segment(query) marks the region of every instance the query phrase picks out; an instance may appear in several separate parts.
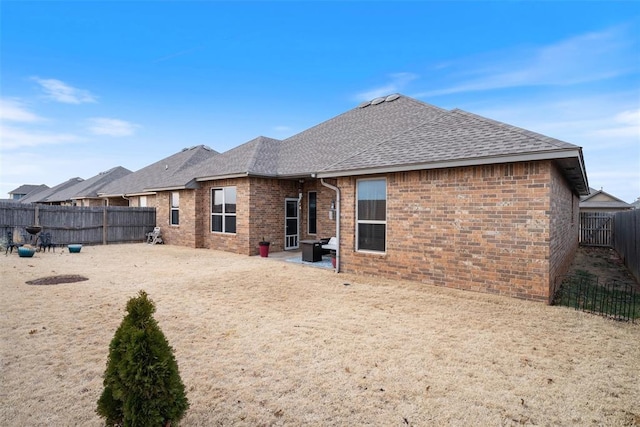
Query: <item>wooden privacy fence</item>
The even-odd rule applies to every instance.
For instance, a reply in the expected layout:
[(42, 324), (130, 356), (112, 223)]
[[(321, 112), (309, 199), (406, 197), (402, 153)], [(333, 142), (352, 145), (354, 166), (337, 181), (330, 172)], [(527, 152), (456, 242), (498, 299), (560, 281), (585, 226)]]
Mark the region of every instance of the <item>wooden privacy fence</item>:
[(613, 246), (615, 250), (621, 257), (626, 265), (640, 284), (640, 210), (632, 210), (616, 213), (613, 220)]
[(33, 225), (40, 225), (43, 231), (51, 233), (53, 243), (58, 244), (80, 243), (85, 244), (99, 244), (137, 242), (144, 241), (148, 232), (153, 230), (156, 223), (156, 215), (155, 208), (141, 208), (106, 206), (98, 207), (52, 206), (48, 205), (26, 204), (11, 202), (0, 202), (0, 240), (5, 241), (7, 237), (7, 231), (13, 231), (15, 241), (27, 240), (32, 238), (25, 232), (25, 227)]
[(612, 241), (613, 219), (614, 214), (605, 212), (582, 212), (580, 215), (580, 244), (588, 246), (599, 246), (612, 247)]

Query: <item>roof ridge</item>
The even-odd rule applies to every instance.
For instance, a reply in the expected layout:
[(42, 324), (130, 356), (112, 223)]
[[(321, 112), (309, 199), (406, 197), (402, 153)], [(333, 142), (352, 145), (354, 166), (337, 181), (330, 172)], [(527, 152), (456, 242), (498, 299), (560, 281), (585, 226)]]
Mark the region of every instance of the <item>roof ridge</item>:
[(463, 110), (458, 108), (451, 109), (451, 114), (458, 114), (466, 116), (467, 118), (492, 124), (535, 139), (539, 141), (551, 144), (559, 148), (565, 148), (569, 145), (576, 147), (576, 145), (532, 131), (513, 125)]
[[(259, 159), (260, 152), (262, 147), (268, 142), (273, 141), (280, 142), (277, 140), (261, 135), (251, 140), (255, 142), (255, 148), (252, 152), (252, 154), (247, 163), (247, 168), (246, 172), (249, 172), (255, 168)], [(279, 151), (276, 156), (279, 158)]]

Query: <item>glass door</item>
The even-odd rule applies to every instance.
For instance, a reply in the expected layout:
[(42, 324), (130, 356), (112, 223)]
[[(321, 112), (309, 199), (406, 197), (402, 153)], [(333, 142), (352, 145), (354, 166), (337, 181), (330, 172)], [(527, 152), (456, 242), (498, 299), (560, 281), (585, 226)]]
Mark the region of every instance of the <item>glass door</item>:
[(284, 250), (299, 248), (299, 218), (298, 199), (288, 198), (285, 201), (285, 241)]

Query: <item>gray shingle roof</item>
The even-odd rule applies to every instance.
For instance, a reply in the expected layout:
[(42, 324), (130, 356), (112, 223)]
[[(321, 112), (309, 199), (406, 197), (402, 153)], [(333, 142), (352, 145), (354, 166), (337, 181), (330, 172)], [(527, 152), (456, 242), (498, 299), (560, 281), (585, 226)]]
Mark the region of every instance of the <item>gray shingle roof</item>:
[(43, 201), (50, 202), (62, 202), (85, 198), (95, 198), (100, 190), (111, 182), (128, 175), (132, 173), (131, 171), (121, 166), (118, 166), (109, 170), (102, 172), (95, 176), (80, 182), (74, 185), (56, 192), (50, 195)]
[(301, 175), (324, 170), (371, 147), (379, 144), (400, 133), (446, 114), (445, 110), (405, 96), (390, 96), (388, 101), (357, 107), (285, 140), (281, 143), (278, 175)]
[(395, 94), (366, 103), (280, 142), (260, 137), (202, 164), (191, 172), (200, 180), (215, 178), (234, 173), (266, 176), (289, 177), (316, 174), (321, 177), (354, 175), (394, 170), (405, 170), (543, 159), (557, 159), (558, 164), (579, 194), (587, 193), (587, 180), (581, 148), (569, 143), (457, 109), (448, 111), (405, 96)]
[(32, 194), (28, 195), (18, 200), (22, 203), (41, 203), (46, 202), (48, 198), (56, 193), (64, 190), (75, 185), (85, 180), (79, 177), (75, 177), (48, 189)]
[(439, 115), (421, 124), (396, 135), (331, 165), (317, 172), (346, 171), (404, 165), (423, 165), (429, 163), (439, 163), (462, 160), (489, 158), (547, 152), (579, 148), (574, 145), (519, 128), (457, 109)]
[(150, 191), (149, 188), (163, 188), (171, 186), (190, 187), (195, 176), (183, 173), (195, 165), (219, 154), (207, 146), (200, 145), (194, 147), (186, 148), (175, 154), (145, 167), (110, 183), (97, 192), (102, 196), (116, 196), (136, 194), (142, 194)]
[(187, 172), (193, 176), (200, 178), (238, 175), (275, 176), (279, 157), (280, 140), (261, 136), (254, 139), (199, 164)]
[(9, 194), (13, 195), (14, 194), (27, 195), (33, 192), (40, 191), (44, 190), (49, 188), (49, 187), (43, 184), (39, 185), (35, 185), (25, 184), (9, 192)]

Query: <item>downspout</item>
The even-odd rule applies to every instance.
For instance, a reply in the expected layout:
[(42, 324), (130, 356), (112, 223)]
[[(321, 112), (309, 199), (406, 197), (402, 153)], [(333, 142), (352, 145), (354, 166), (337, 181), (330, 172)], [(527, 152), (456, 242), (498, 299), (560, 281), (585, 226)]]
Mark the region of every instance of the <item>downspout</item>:
[(340, 192), (339, 188), (333, 185), (326, 183), (322, 177), (320, 181), (322, 185), (335, 191), (336, 193), (336, 238), (337, 242), (336, 257), (336, 265), (335, 272), (338, 273), (340, 272)]

